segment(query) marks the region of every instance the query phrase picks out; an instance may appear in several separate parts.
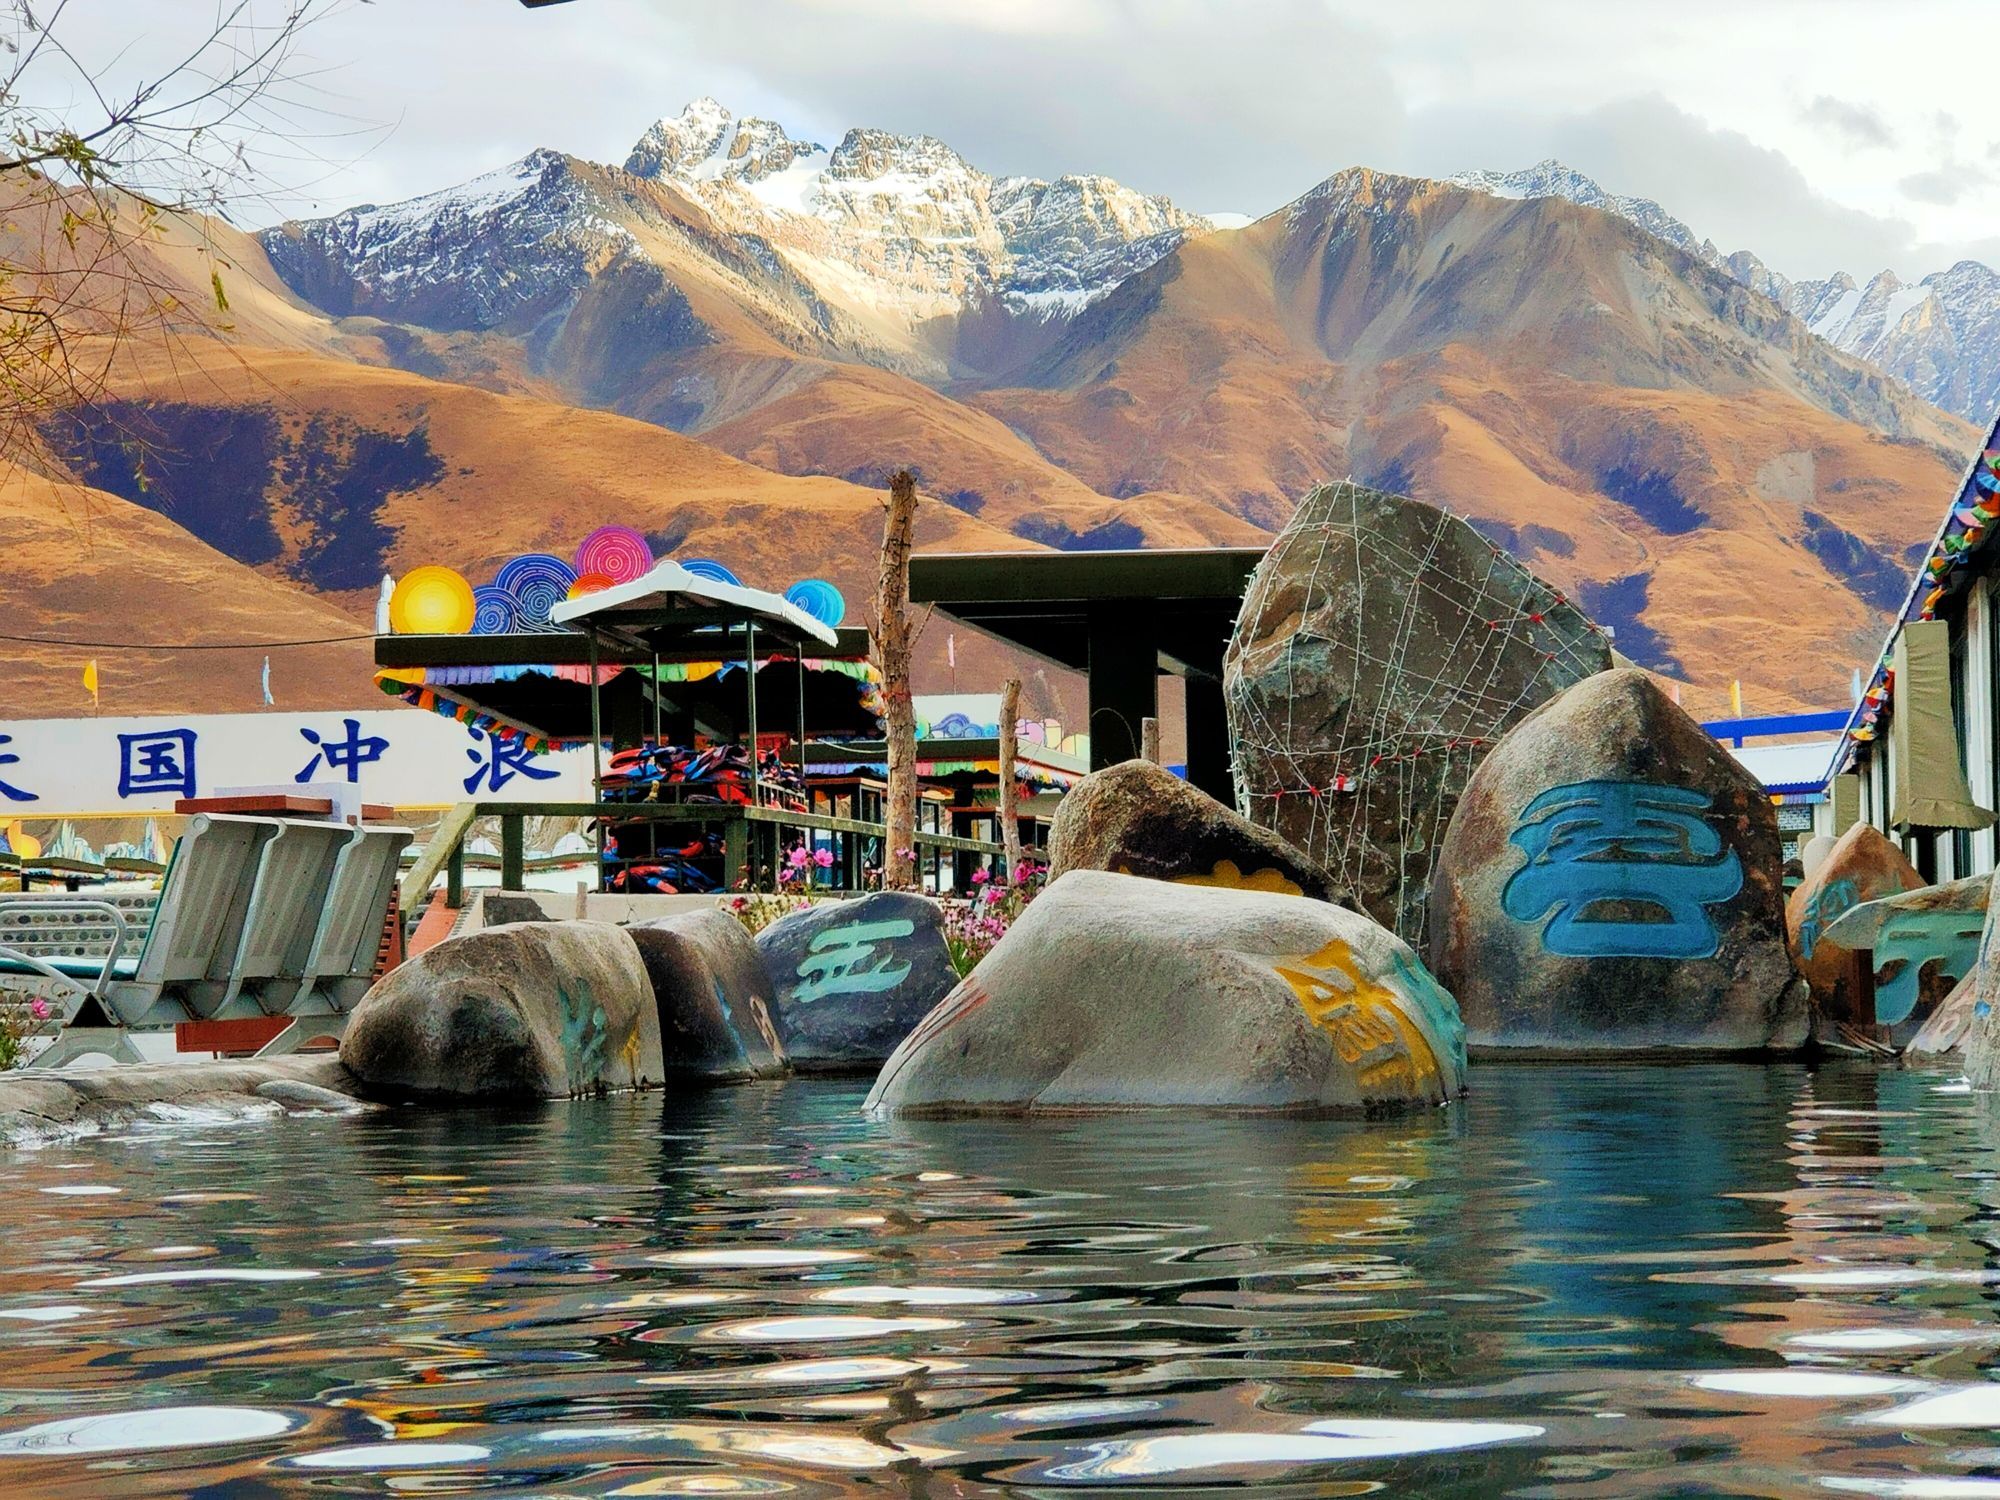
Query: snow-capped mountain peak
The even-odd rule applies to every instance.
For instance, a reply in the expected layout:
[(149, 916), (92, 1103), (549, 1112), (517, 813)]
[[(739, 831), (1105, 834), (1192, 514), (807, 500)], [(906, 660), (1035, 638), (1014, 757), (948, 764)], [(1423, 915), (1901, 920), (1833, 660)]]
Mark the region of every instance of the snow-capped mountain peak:
[(1704, 246), (1688, 227), (1653, 200), (1608, 193), (1587, 175), (1552, 158), (1528, 168), (1512, 172), (1478, 171), (1461, 172), (1448, 179), (1451, 183), (1495, 196), (1516, 199), (1553, 197), (1616, 214), (1696, 258), (1713, 259), (1713, 246), (1706, 247), (1711, 255), (1703, 255)]
[(627, 158), (624, 169), (636, 175), (690, 181), (728, 181), (754, 186), (806, 164), (813, 176), (825, 170), (829, 152), (817, 143), (793, 138), (775, 122), (752, 116), (738, 118), (714, 98), (704, 97), (691, 102), (678, 117), (660, 119), (644, 133)]
[(707, 97), (650, 127), (627, 158), (626, 171), (668, 183), (702, 202), (733, 230), (758, 234), (784, 253), (862, 269), (874, 289), (869, 297), (930, 315), (988, 292), (1022, 312), (1079, 307), (1212, 224), (1160, 197), (1143, 195), (1102, 176), (994, 178), (934, 137), (856, 126), (832, 150), (792, 136), (774, 122), (738, 116)]

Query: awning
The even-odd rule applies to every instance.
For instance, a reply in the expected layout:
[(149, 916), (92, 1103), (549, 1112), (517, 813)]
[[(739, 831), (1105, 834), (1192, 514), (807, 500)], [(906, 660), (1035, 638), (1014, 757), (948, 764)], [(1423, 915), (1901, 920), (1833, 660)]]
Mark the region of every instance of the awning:
[(1948, 624), (1941, 620), (1906, 621), (1897, 637), (1894, 653), (1895, 702), (1890, 722), (1894, 776), (1890, 802), (1890, 822), (1897, 828), (1986, 828), (1994, 822), (1994, 813), (1974, 803), (1964, 772), (1952, 710)]
[(839, 645), (838, 633), (777, 594), (694, 574), (678, 563), (668, 560), (629, 582), (562, 601), (550, 610), (551, 621), (560, 625), (639, 633), (665, 625), (682, 628), (712, 614), (716, 623), (745, 624), (773, 628), (782, 638), (817, 641), (832, 648)]

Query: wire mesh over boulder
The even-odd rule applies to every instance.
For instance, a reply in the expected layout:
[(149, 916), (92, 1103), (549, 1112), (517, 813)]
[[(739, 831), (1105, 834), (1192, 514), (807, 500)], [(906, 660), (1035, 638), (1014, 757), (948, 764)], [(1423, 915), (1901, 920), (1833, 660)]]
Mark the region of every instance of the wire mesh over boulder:
[(1432, 506), (1344, 481), (1309, 493), (1252, 577), (1226, 658), (1224, 678), (1239, 809), (1325, 866), (1365, 912), (1422, 950), (1426, 935), (1426, 902), (1438, 846), (1467, 779), (1498, 736), (1556, 693), (1612, 664), (1607, 639), (1581, 611), (1464, 522)]

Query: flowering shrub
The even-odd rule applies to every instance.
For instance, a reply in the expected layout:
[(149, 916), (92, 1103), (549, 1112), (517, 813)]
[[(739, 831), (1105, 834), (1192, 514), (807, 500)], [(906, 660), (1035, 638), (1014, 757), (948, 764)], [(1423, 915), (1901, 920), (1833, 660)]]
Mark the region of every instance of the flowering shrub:
[(992, 881), (985, 870), (974, 873), (972, 893), (966, 900), (945, 903), (944, 931), (953, 966), (961, 978), (970, 972), (998, 942), (1046, 883), (1046, 868), (1024, 861), (1013, 870), (1013, 880), (1005, 886)]
[(812, 905), (811, 892), (816, 874), (831, 868), (835, 858), (829, 849), (809, 849), (802, 845), (789, 849), (778, 873), (775, 888), (768, 891), (743, 891), (731, 897), (726, 908), (754, 935), (783, 916)]
[(0, 1000), (0, 1071), (20, 1067), (24, 1061), (24, 1044), (53, 1014), (47, 1001), (37, 996), (22, 1003), (16, 995)]

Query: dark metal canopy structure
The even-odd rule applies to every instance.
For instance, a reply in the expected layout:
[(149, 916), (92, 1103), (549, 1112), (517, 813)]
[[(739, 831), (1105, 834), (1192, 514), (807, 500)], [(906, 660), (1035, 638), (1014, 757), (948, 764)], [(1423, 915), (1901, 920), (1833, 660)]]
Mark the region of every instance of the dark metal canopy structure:
[[(590, 664), (590, 641), (581, 631), (484, 635), (385, 635), (375, 638), (375, 665), (385, 669), (422, 669), (447, 676), (454, 669), (476, 669), (447, 690), (455, 697), (554, 740), (585, 740), (591, 733), (591, 691), (586, 680), (535, 673), (508, 677), (475, 670), (553, 666), (583, 668)], [(653, 712), (658, 703), (683, 737), (699, 732), (723, 738), (742, 736), (748, 729), (743, 686), (720, 678), (656, 685), (645, 672), (625, 672), (604, 683), (601, 708), (604, 732), (614, 746), (636, 745), (653, 733)], [(756, 673), (758, 713), (766, 724), (789, 723), (802, 685), (808, 723), (829, 732), (869, 732), (875, 717), (860, 708), (854, 681), (830, 672), (805, 671), (801, 685), (795, 668), (780, 662)], [(599, 640), (597, 660), (601, 666), (647, 667), (740, 660), (745, 643), (741, 632), (717, 632), (653, 648), (608, 636)], [(866, 660), (870, 638), (863, 627), (843, 627), (835, 647), (808, 645), (805, 653), (843, 661)]]
[(965, 624), (1088, 677), (1092, 769), (1102, 768), (1139, 755), (1142, 719), (1157, 714), (1159, 674), (1181, 675), (1186, 684), (1189, 781), (1226, 802), (1232, 800), (1229, 741), (1221, 680), (1223, 659), (1249, 577), (1265, 553), (1260, 547), (1115, 551), (916, 555), (911, 561), (911, 597)]

